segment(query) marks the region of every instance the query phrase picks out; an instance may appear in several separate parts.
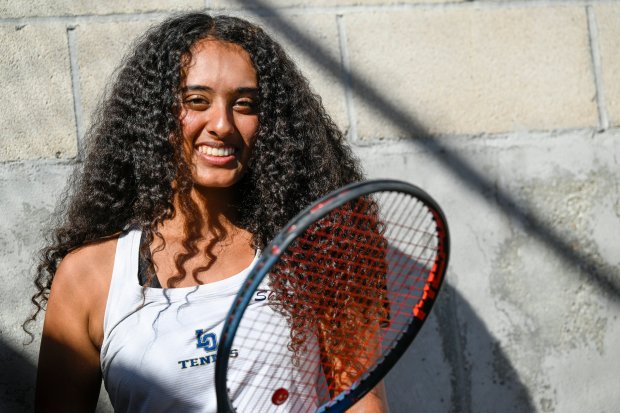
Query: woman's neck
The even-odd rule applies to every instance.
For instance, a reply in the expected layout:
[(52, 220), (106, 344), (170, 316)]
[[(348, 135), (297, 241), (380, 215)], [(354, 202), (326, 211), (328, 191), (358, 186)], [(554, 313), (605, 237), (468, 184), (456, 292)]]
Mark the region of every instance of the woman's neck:
[(236, 224), (234, 191), (230, 189), (205, 189), (193, 191), (187, 198), (176, 193), (174, 200), (175, 213), (172, 218), (161, 223), (158, 228), (161, 238), (155, 240), (151, 246), (153, 260), (161, 285), (181, 287), (190, 286), (216, 281), (238, 273), (250, 264), (255, 254), (251, 233)]
[[(235, 191), (231, 188), (198, 188), (194, 187), (191, 192), (188, 200), (183, 200), (180, 194), (176, 193), (173, 202), (175, 212), (172, 218), (162, 223), (161, 229), (162, 233), (167, 235), (172, 238), (184, 238), (186, 234), (186, 226), (188, 222), (195, 222), (195, 218), (200, 218), (202, 225), (200, 231), (203, 238), (209, 238), (216, 228), (228, 232), (235, 232), (240, 227), (236, 224)], [(193, 201), (194, 206), (188, 205), (183, 205), (190, 200)], [(195, 213), (198, 217), (189, 218), (192, 213)]]

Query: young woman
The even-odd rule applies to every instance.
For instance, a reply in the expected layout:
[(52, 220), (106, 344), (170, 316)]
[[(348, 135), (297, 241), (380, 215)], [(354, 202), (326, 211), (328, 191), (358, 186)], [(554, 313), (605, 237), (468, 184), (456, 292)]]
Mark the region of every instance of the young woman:
[[(59, 221), (43, 253), (36, 280), (39, 291), (33, 298), (39, 311), (46, 308), (37, 379), (36, 411), (94, 411), (102, 378), (116, 411), (216, 411), (209, 351), (214, 349), (228, 306), (257, 254), (285, 223), (310, 202), (329, 191), (363, 177), (342, 136), (298, 70), (277, 43), (256, 26), (237, 18), (196, 13), (176, 16), (147, 31), (123, 62), (89, 132), (86, 157), (61, 205)], [(376, 389), (355, 407), (361, 411), (387, 411), (383, 393)], [(303, 400), (282, 412), (313, 408)]]

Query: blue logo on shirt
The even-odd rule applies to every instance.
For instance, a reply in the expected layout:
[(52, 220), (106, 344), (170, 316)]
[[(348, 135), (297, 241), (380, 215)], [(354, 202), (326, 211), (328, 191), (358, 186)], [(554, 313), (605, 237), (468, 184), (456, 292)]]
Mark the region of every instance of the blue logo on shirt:
[[(205, 350), (209, 354), (202, 356), (178, 361), (177, 363), (181, 369), (185, 369), (195, 367), (209, 365), (216, 362), (216, 356), (215, 352), (218, 346), (218, 342), (216, 334), (207, 330), (199, 329), (194, 331), (197, 341), (196, 346)], [(231, 349), (229, 354), (231, 358), (236, 358), (238, 355), (238, 349)]]
[(199, 329), (195, 331), (197, 340), (197, 348), (203, 348), (206, 352), (210, 352), (216, 350), (218, 345), (217, 341), (217, 337), (215, 333), (211, 332), (207, 333), (206, 330)]

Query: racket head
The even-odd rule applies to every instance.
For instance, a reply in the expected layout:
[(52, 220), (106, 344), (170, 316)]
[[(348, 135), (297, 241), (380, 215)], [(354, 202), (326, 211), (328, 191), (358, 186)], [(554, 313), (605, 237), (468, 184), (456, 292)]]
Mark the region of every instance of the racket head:
[[(320, 332), (309, 341), (319, 348), (314, 356), (319, 358), (322, 373), (326, 375), (326, 390), (319, 391), (322, 395), (316, 407), (318, 412), (338, 412), (346, 410), (375, 386), (401, 357), (420, 330), (431, 309), (444, 278), (448, 262), (450, 247), (448, 226), (441, 208), (426, 192), (409, 183), (393, 180), (371, 180), (348, 185), (321, 198), (295, 216), (264, 250), (234, 300), (222, 330), (215, 369), (218, 412), (236, 411), (228, 381), (231, 355), (239, 353), (236, 337), (240, 327), (252, 330), (244, 325), (244, 316), (253, 298), (269, 280), (286, 284), (306, 283), (298, 269), (300, 265), (305, 267), (314, 259), (330, 261), (328, 267), (342, 267), (342, 261), (349, 268), (357, 255), (365, 257), (344, 272), (371, 274), (367, 281), (360, 277), (362, 284), (344, 294), (338, 292), (351, 284), (335, 284), (331, 290), (327, 286), (330, 280), (310, 271), (326, 289), (327, 295), (353, 295), (353, 304), (339, 305), (309, 295), (300, 300), (315, 299), (322, 302), (311, 309), (318, 314), (331, 311), (335, 305), (342, 311), (354, 312), (354, 318), (364, 318), (372, 333), (362, 332), (364, 323), (357, 322), (360, 334), (352, 334), (350, 329), (347, 336), (363, 336), (358, 341), (371, 348), (372, 356), (362, 352), (354, 355), (365, 362), (347, 361), (358, 366), (344, 369), (355, 374), (343, 373), (348, 379), (338, 381), (334, 366), (346, 358), (342, 349), (335, 357), (326, 350), (334, 324), (318, 322)], [(272, 393), (271, 405), (260, 411), (285, 411), (276, 409), (290, 397), (287, 387), (267, 386), (264, 390)], [(292, 288), (293, 294), (277, 296), (272, 306), (287, 317), (288, 326), (296, 319), (296, 313), (280, 303), (291, 300), (303, 291)], [(329, 244), (323, 256), (320, 245), (303, 246), (310, 240), (327, 239)], [(296, 259), (300, 252), (311, 259), (302, 264)], [(345, 237), (345, 247), (332, 248), (334, 237), (341, 246)], [(376, 259), (376, 251), (381, 251), (380, 260)], [(371, 303), (361, 308), (359, 302)], [(332, 357), (336, 362), (325, 362)]]

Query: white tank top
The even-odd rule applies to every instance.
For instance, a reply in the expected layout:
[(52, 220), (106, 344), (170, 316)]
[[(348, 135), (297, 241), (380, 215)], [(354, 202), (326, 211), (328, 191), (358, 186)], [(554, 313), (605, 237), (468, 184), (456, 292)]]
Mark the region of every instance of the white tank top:
[[(242, 272), (220, 281), (193, 287), (163, 289), (159, 288), (142, 288), (137, 280), (141, 231), (132, 230), (119, 237), (110, 288), (104, 318), (104, 337), (100, 354), (104, 383), (115, 412), (217, 412), (214, 382), (215, 356), (224, 319), (237, 292), (257, 258)], [(271, 400), (274, 386), (281, 387), (282, 373), (278, 384), (270, 385), (260, 371), (265, 366), (257, 365), (256, 358), (251, 353), (251, 346), (240, 345), (235, 374), (244, 376), (244, 383), (255, 389), (244, 396), (243, 385), (231, 389), (238, 413), (275, 411)], [(267, 305), (263, 291), (259, 292), (246, 311), (246, 316), (251, 312), (259, 319), (267, 318), (272, 329), (276, 318), (280, 328), (288, 328), (285, 320)], [(317, 406), (317, 396), (310, 396), (312, 388), (299, 392), (305, 395), (302, 399), (291, 397), (283, 405), (277, 406), (276, 412), (291, 412), (314, 411)], [(273, 354), (286, 366), (291, 360), (285, 343), (280, 343), (280, 354)], [(315, 365), (303, 367), (319, 378), (320, 364), (317, 359)], [(298, 385), (300, 378), (290, 377), (284, 387)], [(257, 395), (255, 388), (262, 387), (269, 390)], [(288, 367), (283, 373), (290, 375)]]

